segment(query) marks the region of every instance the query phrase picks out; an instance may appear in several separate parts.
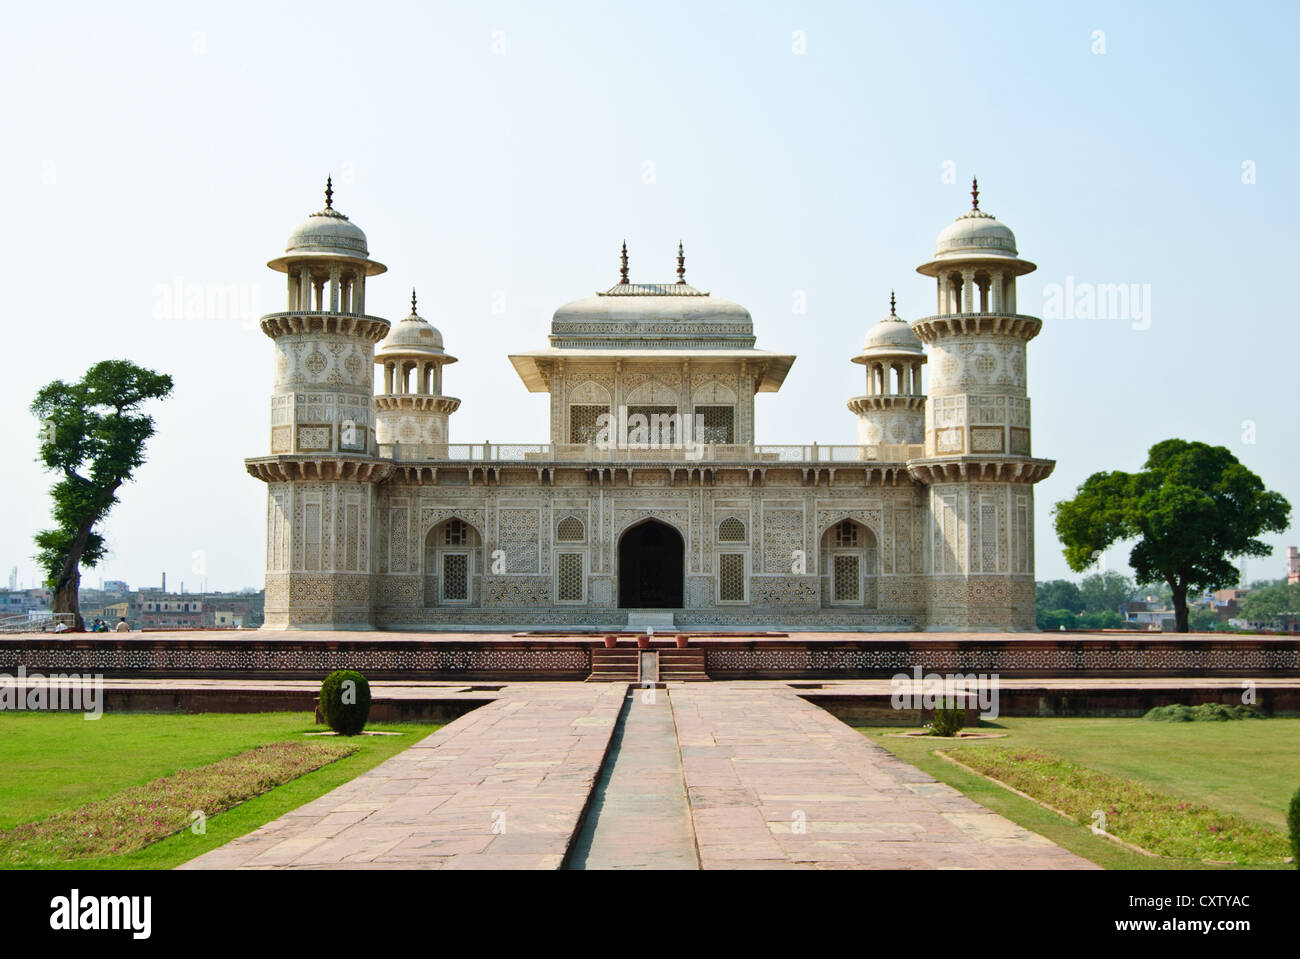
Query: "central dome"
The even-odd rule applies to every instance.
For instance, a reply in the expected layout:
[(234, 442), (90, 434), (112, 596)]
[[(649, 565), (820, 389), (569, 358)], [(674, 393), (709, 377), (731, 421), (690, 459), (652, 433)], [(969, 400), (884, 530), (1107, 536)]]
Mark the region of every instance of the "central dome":
[(565, 304), (554, 312), (550, 337), (553, 346), (595, 345), (598, 341), (613, 346), (648, 348), (674, 348), (683, 344), (752, 347), (754, 343), (752, 317), (748, 310), (739, 304), (704, 293), (686, 284), (627, 284), (616, 285), (608, 291)]

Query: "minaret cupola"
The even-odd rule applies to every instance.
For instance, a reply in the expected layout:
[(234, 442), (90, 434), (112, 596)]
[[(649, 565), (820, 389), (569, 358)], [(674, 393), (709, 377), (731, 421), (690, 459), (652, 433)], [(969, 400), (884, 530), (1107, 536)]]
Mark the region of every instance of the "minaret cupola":
[(327, 178), (325, 207), (299, 223), (290, 234), (284, 255), (267, 262), (270, 269), (286, 273), (288, 281), (288, 311), (310, 311), (365, 315), (365, 278), (387, 272), (383, 264), (370, 259), (365, 233), (346, 216), (333, 208), (332, 178)]
[(895, 296), (891, 290), (889, 314), (869, 331), (861, 351), (851, 359), (866, 368), (866, 394), (848, 400), (848, 408), (858, 416), (860, 445), (923, 443), (925, 397), (922, 385), (922, 367), (926, 358), (921, 342), (905, 321), (897, 316)]
[(1037, 269), (1034, 264), (1019, 258), (1014, 233), (990, 214), (980, 209), (978, 181), (972, 180), (972, 208), (939, 233), (933, 259), (917, 268), (919, 273), (937, 278), (937, 314), (1014, 314), (1016, 310), (1016, 278)]
[(396, 444), (395, 456), (403, 457), (402, 446), (411, 455), (434, 456), (448, 441), (448, 418), (460, 405), (459, 399), (442, 395), (442, 367), (458, 360), (445, 352), (442, 334), (418, 314), (416, 292), (412, 290), (410, 314), (393, 326), (389, 334), (376, 348), (375, 363), (383, 369), (382, 391), (375, 396), (377, 440), (381, 444)]

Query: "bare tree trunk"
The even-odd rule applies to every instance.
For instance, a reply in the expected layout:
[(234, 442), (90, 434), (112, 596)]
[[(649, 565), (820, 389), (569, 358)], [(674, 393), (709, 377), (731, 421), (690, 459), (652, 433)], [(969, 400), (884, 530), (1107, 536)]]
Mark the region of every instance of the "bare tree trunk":
[(1189, 618), (1186, 598), (1188, 586), (1184, 583), (1170, 584), (1175, 615), (1175, 632), (1189, 633)]
[(60, 580), (54, 591), (52, 598), (52, 613), (73, 613), (74, 620), (71, 628), (76, 631), (84, 631), (84, 621), (79, 611), (79, 568), (70, 580)]
[(72, 629), (78, 631), (84, 631), (84, 621), (79, 611), (80, 561), (96, 518), (80, 527), (66, 558), (59, 578), (55, 585), (51, 608), (53, 613), (72, 613), (74, 618)]

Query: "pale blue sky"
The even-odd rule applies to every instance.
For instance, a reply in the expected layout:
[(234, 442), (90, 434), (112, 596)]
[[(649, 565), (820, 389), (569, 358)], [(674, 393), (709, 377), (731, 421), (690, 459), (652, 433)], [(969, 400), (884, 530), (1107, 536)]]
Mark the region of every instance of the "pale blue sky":
[[(390, 267), (367, 291), (370, 311), (400, 319), (413, 286), (459, 362), (446, 371), (446, 391), (465, 400), (451, 424), (456, 441), (545, 442), (546, 397), (525, 392), (505, 354), (544, 345), (551, 312), (616, 280), (618, 243), (627, 238), (634, 281), (671, 280), (677, 239), (685, 240), (689, 281), (752, 310), (760, 347), (799, 354), (781, 393), (759, 397), (759, 441), (852, 443), (857, 431), (844, 400), (863, 391), (862, 368), (848, 362), (896, 289), (904, 318), (933, 312), (933, 281), (915, 273), (942, 228), (967, 208), (970, 175), (980, 176), (983, 206), (1016, 231), (1021, 254), (1040, 268), (1020, 283), (1020, 311), (1039, 315), (1049, 283), (1150, 284), (1150, 328), (1135, 320), (1049, 319), (1029, 350), (1035, 454), (1059, 460), (1055, 474), (1037, 487), (1038, 578), (1067, 575), (1048, 511), (1095, 469), (1138, 469), (1150, 444), (1173, 435), (1225, 445), (1294, 503), (1300, 504), (1295, 405), (1294, 241), (1297, 219), (1297, 6), (1289, 3), (886, 4), (718, 2), (554, 3), (30, 4), (8, 11), (0, 48), (4, 127), (6, 355), (0, 439), (8, 453), (0, 570), (35, 578), (31, 535), (46, 522), (48, 477), (35, 466), (36, 426), (24, 409), (39, 385), (116, 355), (172, 373), (177, 394), (160, 408), (150, 458), (107, 524), (112, 556), (88, 577), (200, 587), (193, 554), (201, 552), (210, 589), (261, 585), (264, 553), (264, 486), (244, 473), (243, 457), (267, 453), (272, 345), (237, 308), (189, 316), (166, 301), (174, 284), (240, 293), (246, 313), (281, 309), (284, 281), (265, 267), (299, 219), (319, 208), (325, 173), (336, 175), (336, 205), (367, 231), (373, 256)], [(1271, 561), (1251, 560), (1249, 578), (1280, 576), (1288, 532)], [(807, 314), (791, 313), (796, 290), (806, 294)], [(1241, 182), (1247, 160), (1258, 182)]]

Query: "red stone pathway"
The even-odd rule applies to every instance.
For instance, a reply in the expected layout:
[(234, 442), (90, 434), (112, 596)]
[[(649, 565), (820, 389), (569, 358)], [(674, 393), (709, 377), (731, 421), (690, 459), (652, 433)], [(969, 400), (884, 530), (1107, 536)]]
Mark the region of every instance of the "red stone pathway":
[(684, 684), (671, 690), (686, 783), (703, 869), (754, 868), (977, 868), (1036, 869), (1097, 868), (1090, 862), (992, 812), (898, 758), (820, 708), (801, 699), (784, 683), (735, 682)]
[[(980, 806), (889, 753), (780, 682), (671, 683), (668, 691), (689, 808), (681, 803), (681, 826), (693, 829), (702, 868), (1095, 868), (1092, 864)], [(496, 700), (466, 715), (348, 784), (180, 868), (559, 868), (575, 838), (627, 689), (624, 684), (528, 683), (505, 686)], [(668, 774), (658, 759), (638, 755), (636, 735), (626, 738), (610, 779), (642, 767)], [(634, 847), (638, 825), (636, 816), (623, 816), (616, 827), (630, 834), (619, 846)], [(654, 846), (654, 835), (676, 834), (670, 823), (646, 824), (645, 844)], [(664, 737), (655, 731), (644, 740), (661, 754)]]
[(354, 780), (244, 836), (187, 863), (179, 868), (440, 868), (559, 869), (598, 773), (627, 687), (618, 684), (530, 683), (507, 686), (496, 700), (469, 713)]

